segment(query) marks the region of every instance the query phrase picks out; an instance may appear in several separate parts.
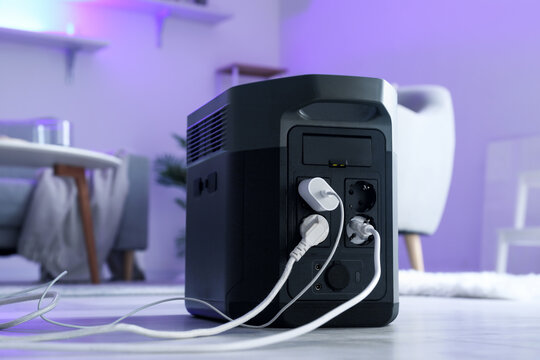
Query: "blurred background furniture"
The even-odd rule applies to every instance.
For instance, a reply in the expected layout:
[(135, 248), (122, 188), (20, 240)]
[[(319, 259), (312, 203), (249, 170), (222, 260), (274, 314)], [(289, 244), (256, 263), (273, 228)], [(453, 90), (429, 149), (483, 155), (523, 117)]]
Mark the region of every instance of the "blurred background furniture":
[[(111, 253), (108, 259), (109, 267), (114, 279), (131, 280), (135, 270), (141, 278), (140, 270), (136, 267), (133, 256), (135, 250), (142, 250), (147, 247), (148, 235), (149, 159), (134, 155), (128, 155), (128, 167), (129, 189), (119, 230)], [(7, 255), (16, 254), (18, 239), (39, 171), (36, 165), (43, 165), (47, 163), (47, 159), (32, 158), (27, 156), (25, 161), (14, 159), (3, 158), (0, 165), (6, 164), (10, 166), (0, 166), (0, 255)], [(71, 136), (64, 134), (58, 137), (51, 132), (48, 136), (43, 136), (43, 130), (36, 130), (36, 123), (41, 124), (43, 119), (17, 122), (12, 121), (0, 123), (0, 135), (8, 136), (29, 141), (39, 140), (43, 143), (50, 142), (57, 144), (62, 144)], [(69, 163), (69, 156), (85, 154), (93, 156), (98, 153), (71, 148), (70, 151), (61, 151), (58, 147), (52, 146), (53, 150), (57, 150), (58, 159), (63, 159), (59, 154), (64, 153), (63, 165), (73, 165), (77, 163)], [(70, 174), (76, 169), (79, 182), (84, 171), (66, 166), (57, 168), (59, 173)], [(22, 143), (21, 148), (31, 151), (41, 146)], [(12, 165), (18, 162), (28, 166), (21, 167)], [(55, 119), (47, 119), (47, 124), (53, 124)], [(6, 150), (13, 151), (13, 146), (6, 145)], [(91, 162), (82, 165), (92, 165), (91, 159), (86, 159)], [(47, 148), (52, 147), (46, 145), (41, 147)], [(93, 280), (95, 282), (95, 273)]]
[(527, 171), (519, 174), (514, 219), (514, 228), (502, 228), (497, 230), (498, 236), (498, 244), (496, 270), (500, 273), (506, 273), (508, 260), (509, 248), (510, 245), (519, 246), (540, 246), (540, 227), (536, 226), (526, 226), (528, 200), (531, 189), (540, 188), (540, 171)]
[(397, 120), (395, 124), (396, 151), (398, 159), (398, 231), (404, 236), (412, 268), (423, 272), (424, 266), (420, 235), (432, 235), (438, 228), (446, 203), (452, 175), (455, 144), (454, 116), (451, 95), (444, 87), (432, 85), (411, 86), (397, 87), (398, 99)]

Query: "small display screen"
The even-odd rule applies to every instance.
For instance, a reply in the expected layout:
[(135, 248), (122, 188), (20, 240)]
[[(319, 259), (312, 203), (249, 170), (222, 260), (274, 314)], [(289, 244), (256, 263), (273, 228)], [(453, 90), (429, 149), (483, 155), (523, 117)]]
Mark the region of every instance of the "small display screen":
[(303, 136), (303, 163), (310, 165), (325, 165), (333, 167), (362, 166), (371, 166), (372, 162), (372, 141), (370, 137), (328, 136), (330, 135), (309, 135), (307, 134)]

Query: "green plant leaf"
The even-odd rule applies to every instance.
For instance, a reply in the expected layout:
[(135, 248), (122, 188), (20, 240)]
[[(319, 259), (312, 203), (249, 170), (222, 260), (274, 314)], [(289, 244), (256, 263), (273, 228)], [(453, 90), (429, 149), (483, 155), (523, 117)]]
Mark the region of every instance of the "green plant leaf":
[(175, 186), (180, 188), (185, 189), (187, 177), (187, 170), (184, 163), (184, 160), (176, 157), (172, 155), (162, 155), (155, 159), (154, 165), (154, 169), (157, 174), (157, 182), (162, 185), (169, 186)]
[(180, 135), (176, 134), (172, 134), (173, 137), (178, 143), (181, 148), (186, 149), (187, 145), (187, 141), (186, 138), (185, 138)]
[(185, 200), (180, 198), (176, 198), (175, 201), (176, 203), (184, 209), (186, 208), (186, 204)]

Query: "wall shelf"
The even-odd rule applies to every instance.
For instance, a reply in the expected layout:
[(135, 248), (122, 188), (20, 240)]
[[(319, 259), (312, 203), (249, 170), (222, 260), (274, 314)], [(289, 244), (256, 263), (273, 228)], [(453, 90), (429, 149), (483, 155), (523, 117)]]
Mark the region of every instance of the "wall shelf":
[(100, 40), (54, 33), (37, 32), (0, 27), (0, 39), (8, 41), (40, 46), (50, 47), (60, 49), (65, 52), (66, 80), (71, 81), (73, 77), (73, 70), (77, 53), (82, 52), (87, 52), (92, 53), (100, 50), (108, 46), (108, 43)]
[(225, 75), (231, 75), (232, 80), (231, 82), (233, 86), (240, 84), (240, 76), (251, 76), (255, 77), (268, 78), (276, 76), (284, 73), (288, 70), (284, 68), (256, 65), (241, 63), (234, 63), (224, 66), (216, 70), (217, 75), (227, 74)]
[(92, 4), (129, 11), (139, 12), (151, 14), (156, 18), (157, 34), (157, 44), (161, 47), (161, 40), (164, 22), (169, 17), (199, 22), (213, 25), (231, 18), (231, 14), (216, 10), (209, 6), (205, 5), (198, 5), (185, 2), (176, 2), (164, 0), (97, 0)]

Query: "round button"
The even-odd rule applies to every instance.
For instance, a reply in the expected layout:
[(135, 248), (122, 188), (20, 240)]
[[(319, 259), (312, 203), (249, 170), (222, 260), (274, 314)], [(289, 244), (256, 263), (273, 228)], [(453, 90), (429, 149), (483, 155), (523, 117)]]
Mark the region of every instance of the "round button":
[(350, 280), (350, 276), (348, 271), (346, 267), (339, 263), (335, 263), (326, 271), (326, 280), (327, 284), (332, 290), (337, 291), (343, 290), (349, 284)]

